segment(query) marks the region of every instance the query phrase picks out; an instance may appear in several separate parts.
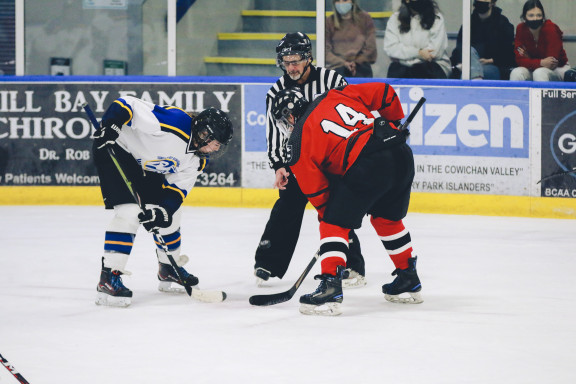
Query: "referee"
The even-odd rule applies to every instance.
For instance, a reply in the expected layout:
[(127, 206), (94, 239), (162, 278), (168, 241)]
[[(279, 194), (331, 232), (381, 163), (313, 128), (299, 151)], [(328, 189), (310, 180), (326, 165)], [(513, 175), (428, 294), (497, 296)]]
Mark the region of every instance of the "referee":
[[(282, 278), (287, 270), (298, 240), (305, 208), (308, 200), (301, 190), (286, 163), (285, 145), (288, 137), (276, 123), (271, 112), (272, 101), (277, 93), (284, 89), (299, 87), (308, 101), (312, 101), (319, 95), (330, 89), (348, 85), (347, 81), (335, 71), (316, 67), (312, 63), (313, 59), (311, 41), (304, 32), (287, 33), (276, 46), (277, 66), (283, 69), (284, 73), (269, 90), (266, 97), (267, 129), (267, 151), (271, 168), (275, 171), (274, 187), (279, 189), (279, 198), (275, 203), (255, 254), (255, 275), (259, 286), (271, 277)], [(343, 287), (347, 288), (360, 287), (366, 285), (364, 262), (356, 233), (350, 231), (350, 256), (347, 262), (348, 278), (343, 280)], [(286, 179), (288, 183), (283, 187)]]

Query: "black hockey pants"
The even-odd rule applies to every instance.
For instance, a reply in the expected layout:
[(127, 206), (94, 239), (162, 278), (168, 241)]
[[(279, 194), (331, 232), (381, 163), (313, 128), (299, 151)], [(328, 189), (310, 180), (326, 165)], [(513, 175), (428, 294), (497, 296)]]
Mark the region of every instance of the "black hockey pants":
[(400, 221), (406, 216), (410, 200), (411, 188), (415, 173), (413, 153), (408, 144), (402, 142), (390, 148), (373, 136), (366, 145), (357, 159), (338, 184), (331, 188), (331, 195), (324, 214), (324, 220), (328, 223), (347, 228), (359, 228), (365, 215), (367, 214), (393, 221)]
[[(300, 189), (294, 176), (290, 172), (289, 180), (285, 190), (279, 190), (279, 198), (275, 203), (255, 254), (255, 268), (261, 267), (271, 272), (271, 276), (281, 278), (285, 275), (293, 255), (299, 237), (304, 211), (308, 201)], [(346, 266), (365, 276), (365, 265), (358, 238), (354, 231), (350, 231), (350, 252)]]

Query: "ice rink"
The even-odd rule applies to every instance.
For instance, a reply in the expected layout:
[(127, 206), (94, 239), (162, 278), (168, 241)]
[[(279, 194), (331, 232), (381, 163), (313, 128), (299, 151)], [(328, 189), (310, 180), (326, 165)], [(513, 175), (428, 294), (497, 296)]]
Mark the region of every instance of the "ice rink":
[[(127, 268), (134, 274), (124, 278), (124, 284), (135, 292), (130, 308), (99, 307), (94, 304), (105, 228), (112, 215), (101, 207), (55, 206), (0, 206), (0, 235), (3, 241), (0, 256), (0, 351), (31, 384), (194, 383), (291, 383), (396, 384), (501, 383), (512, 384), (576, 383), (576, 220), (561, 220), (445, 215), (410, 214), (404, 221), (411, 233), (423, 287), (423, 305), (392, 304), (385, 301), (380, 286), (392, 280), (393, 265), (367, 220), (358, 232), (366, 260), (368, 287), (344, 291), (343, 315), (336, 317), (309, 317), (298, 313), (298, 297), (317, 288), (312, 275), (319, 272), (318, 264), (291, 301), (271, 307), (253, 307), (247, 302), (250, 295), (288, 290), (310, 260), (319, 244), (315, 211), (307, 210), (300, 242), (286, 278), (273, 280), (264, 288), (256, 288), (253, 275), (254, 252), (270, 210), (185, 207), (182, 229), (184, 253), (192, 258), (186, 269), (200, 278), (200, 288), (226, 290), (228, 298), (224, 303), (208, 304), (196, 302), (186, 296), (158, 293), (152, 237), (141, 228)], [(18, 383), (4, 367), (0, 367), (0, 383)]]

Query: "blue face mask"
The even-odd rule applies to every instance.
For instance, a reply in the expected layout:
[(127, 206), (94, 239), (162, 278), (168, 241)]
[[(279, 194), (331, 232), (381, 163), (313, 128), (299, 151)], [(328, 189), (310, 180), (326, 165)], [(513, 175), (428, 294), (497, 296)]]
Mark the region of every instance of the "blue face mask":
[(344, 15), (351, 11), (352, 7), (352, 3), (335, 3), (335, 8), (337, 12), (341, 15)]

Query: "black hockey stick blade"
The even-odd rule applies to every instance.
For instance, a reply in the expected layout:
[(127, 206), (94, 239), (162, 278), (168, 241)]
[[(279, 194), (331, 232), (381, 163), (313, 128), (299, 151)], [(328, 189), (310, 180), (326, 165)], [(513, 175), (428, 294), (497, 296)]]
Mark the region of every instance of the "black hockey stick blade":
[(319, 252), (318, 250), (306, 268), (291, 288), (287, 291), (274, 294), (264, 295), (254, 295), (249, 298), (249, 304), (257, 306), (268, 306), (277, 304), (285, 302), (290, 300), (294, 295), (302, 283), (305, 278), (311, 270), (315, 264), (319, 256)]
[(0, 354), (0, 361), (3, 366), (22, 384), (29, 384), (29, 383), (14, 367), (11, 363)]
[(403, 124), (402, 123), (398, 130), (402, 130), (407, 129), (407, 128), (418, 112), (426, 100), (426, 98), (422, 97), (421, 97), (417, 104)]

